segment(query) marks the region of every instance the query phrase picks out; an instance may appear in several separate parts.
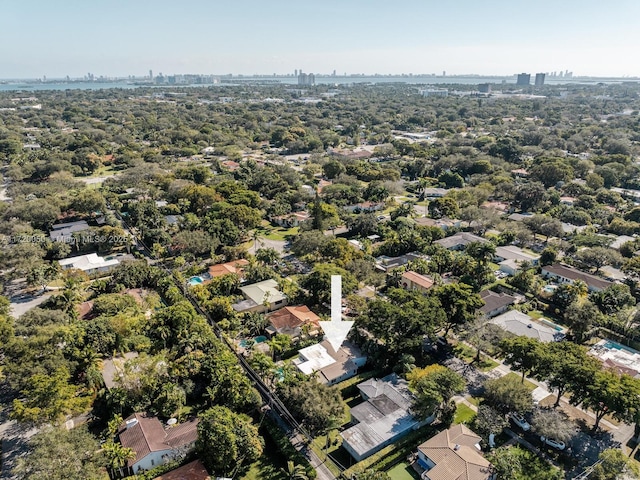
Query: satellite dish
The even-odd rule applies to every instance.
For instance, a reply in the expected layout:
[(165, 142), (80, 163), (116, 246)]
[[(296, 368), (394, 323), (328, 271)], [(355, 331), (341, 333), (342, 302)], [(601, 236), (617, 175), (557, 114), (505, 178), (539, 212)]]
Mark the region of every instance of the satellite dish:
[(175, 425), (177, 423), (177, 419), (175, 418), (171, 418), (166, 421), (167, 425), (170, 426)]

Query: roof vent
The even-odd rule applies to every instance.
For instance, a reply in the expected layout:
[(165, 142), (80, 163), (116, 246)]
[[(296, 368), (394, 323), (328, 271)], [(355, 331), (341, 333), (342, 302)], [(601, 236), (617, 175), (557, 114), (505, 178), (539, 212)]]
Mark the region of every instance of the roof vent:
[(460, 445), (459, 444), (455, 444), (453, 449), (455, 450), (453, 451), (458, 451), (460, 449)]
[(175, 418), (169, 418), (166, 423), (167, 423), (168, 426), (172, 426), (176, 424), (177, 423), (177, 419)]
[(128, 429), (133, 427), (138, 424), (138, 420), (137, 418), (134, 418), (130, 419), (125, 422), (126, 424), (126, 428)]

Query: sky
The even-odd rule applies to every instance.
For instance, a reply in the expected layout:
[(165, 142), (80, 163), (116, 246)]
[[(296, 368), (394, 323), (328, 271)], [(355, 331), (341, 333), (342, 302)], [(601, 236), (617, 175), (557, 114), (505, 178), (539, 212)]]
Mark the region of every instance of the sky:
[(394, 0), (1, 0), (0, 5), (0, 78), (81, 77), (87, 74), (110, 76), (147, 75), (150, 69), (156, 74), (196, 73), (209, 74), (293, 74), (295, 69), (322, 74), (332, 73), (398, 74), (402, 73), (508, 75), (523, 72), (573, 71), (575, 75), (600, 76), (640, 76), (640, 29), (636, 28), (640, 12), (640, 0)]

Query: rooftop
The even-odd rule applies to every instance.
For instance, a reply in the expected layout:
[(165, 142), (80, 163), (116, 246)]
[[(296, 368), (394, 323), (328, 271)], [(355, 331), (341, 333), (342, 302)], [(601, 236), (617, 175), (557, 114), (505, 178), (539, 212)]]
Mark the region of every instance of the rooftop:
[(321, 342), (299, 350), (299, 356), (294, 362), (299, 370), (308, 375), (317, 372), (320, 381), (327, 383), (335, 379), (340, 377), (350, 370), (356, 370), (357, 366), (354, 360), (363, 358), (363, 355), (359, 348), (347, 341), (343, 342), (342, 346), (336, 352), (327, 339)]
[(594, 288), (602, 290), (612, 285), (612, 282), (588, 273), (582, 271), (570, 266), (558, 263), (550, 266), (546, 266), (542, 268), (542, 273), (548, 272), (574, 281), (580, 280), (586, 283), (590, 288)]
[(488, 240), (476, 235), (466, 232), (460, 232), (452, 236), (437, 240), (434, 243), (438, 244), (448, 249), (461, 246), (465, 246), (471, 243), (479, 242), (480, 243), (487, 243)]
[(589, 354), (597, 358), (602, 362), (604, 366), (619, 373), (630, 375), (630, 376), (640, 378), (640, 352), (634, 349), (606, 339), (597, 343), (589, 350)]
[(516, 246), (510, 245), (506, 246), (502, 246), (496, 247), (495, 256), (506, 259), (510, 259), (523, 262), (529, 262), (531, 263), (539, 260), (540, 256), (531, 254), (527, 252)]
[(414, 284), (418, 285), (423, 288), (427, 289), (431, 288), (434, 284), (434, 280), (431, 278), (413, 271), (407, 271), (403, 273), (402, 278), (408, 280)]
[(484, 290), (480, 292), (480, 296), (485, 303), (479, 310), (482, 314), (487, 315), (492, 312), (501, 308), (514, 304), (517, 300), (516, 297), (510, 295), (505, 293), (497, 293), (490, 290)]
[(516, 310), (511, 310), (495, 317), (491, 322), (499, 326), (505, 330), (519, 336), (525, 336), (536, 339), (542, 342), (550, 342), (559, 340), (564, 335), (556, 329), (535, 322), (533, 318), (523, 313)]
[(195, 460), (187, 464), (174, 470), (172, 470), (155, 478), (154, 480), (211, 480), (211, 477), (200, 460)]
[(408, 384), (405, 380), (398, 378), (394, 373), (381, 379), (371, 379), (359, 384), (358, 388), (367, 400), (351, 409), (351, 416), (358, 423), (342, 432), (341, 436), (354, 452), (363, 457), (372, 453), (386, 442), (409, 430), (420, 422), (410, 414), (410, 407), (414, 399), (408, 388)]
[(63, 268), (73, 268), (85, 271), (100, 269), (115, 266), (120, 263), (118, 259), (112, 258), (108, 260), (99, 256), (95, 253), (88, 254), (64, 259), (58, 261)]
[(463, 424), (459, 424), (441, 432), (419, 446), (418, 449), (436, 465), (425, 473), (430, 480), (486, 480), (491, 477), (490, 464), (480, 453), (479, 443), (481, 438)]
[(145, 413), (135, 413), (126, 419), (120, 426), (118, 433), (121, 445), (126, 448), (131, 448), (135, 454), (133, 458), (128, 460), (128, 466), (132, 466), (151, 452), (177, 449), (195, 442), (197, 438), (197, 428), (198, 420), (196, 419), (165, 429), (157, 417), (149, 416)]
[(215, 265), (210, 266), (208, 271), (211, 278), (218, 277), (227, 274), (236, 274), (240, 276), (242, 275), (242, 268), (250, 263), (245, 259), (239, 259), (233, 261)]
[(289, 306), (278, 310), (268, 315), (268, 319), (273, 328), (280, 332), (284, 330), (293, 330), (307, 324), (311, 324), (319, 328), (320, 317), (319, 317), (307, 307), (303, 305), (304, 306)]

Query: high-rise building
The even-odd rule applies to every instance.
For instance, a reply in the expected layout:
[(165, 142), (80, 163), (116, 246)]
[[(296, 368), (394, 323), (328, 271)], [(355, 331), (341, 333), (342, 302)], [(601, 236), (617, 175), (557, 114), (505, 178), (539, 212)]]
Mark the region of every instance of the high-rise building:
[(153, 79), (153, 73), (151, 69), (149, 71), (149, 79)]
[(481, 93), (491, 93), (491, 84), (488, 83), (478, 84), (478, 91)]
[(545, 73), (537, 73), (535, 77), (535, 86), (538, 87), (543, 86), (545, 81)]
[(298, 71), (296, 68), (295, 70), (294, 73), (295, 71), (295, 76), (298, 77)]
[(315, 85), (315, 76), (312, 72), (308, 74), (300, 72), (297, 78), (298, 78), (298, 85), (304, 85), (311, 86)]
[(530, 85), (530, 79), (531, 75), (526, 73), (522, 73), (517, 75), (517, 80), (516, 85), (521, 86), (526, 86)]

